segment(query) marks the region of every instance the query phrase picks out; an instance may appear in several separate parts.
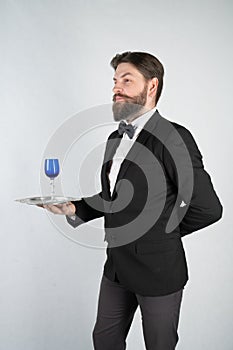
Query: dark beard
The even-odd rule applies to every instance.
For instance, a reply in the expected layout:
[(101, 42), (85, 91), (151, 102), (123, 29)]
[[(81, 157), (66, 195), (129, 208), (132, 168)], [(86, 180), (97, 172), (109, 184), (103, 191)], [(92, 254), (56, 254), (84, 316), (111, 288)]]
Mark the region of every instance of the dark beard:
[(134, 97), (130, 97), (119, 94), (116, 95), (125, 98), (125, 102), (115, 102), (115, 95), (113, 99), (114, 103), (113, 102), (112, 109), (115, 122), (116, 121), (124, 120), (128, 119), (132, 120), (135, 119), (144, 113), (144, 107), (146, 103), (147, 93), (147, 84), (146, 84), (142, 92), (138, 95)]

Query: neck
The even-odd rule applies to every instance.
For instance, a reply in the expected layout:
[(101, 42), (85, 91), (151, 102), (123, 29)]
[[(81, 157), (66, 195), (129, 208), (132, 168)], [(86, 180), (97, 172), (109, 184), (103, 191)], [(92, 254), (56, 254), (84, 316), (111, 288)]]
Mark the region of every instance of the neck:
[(155, 107), (156, 106), (152, 106), (148, 107), (150, 106), (146, 107), (148, 106), (143, 106), (141, 110), (140, 111), (140, 112), (130, 115), (126, 118), (126, 121), (129, 123), (133, 123), (131, 122), (138, 118), (142, 116), (142, 115), (146, 113)]

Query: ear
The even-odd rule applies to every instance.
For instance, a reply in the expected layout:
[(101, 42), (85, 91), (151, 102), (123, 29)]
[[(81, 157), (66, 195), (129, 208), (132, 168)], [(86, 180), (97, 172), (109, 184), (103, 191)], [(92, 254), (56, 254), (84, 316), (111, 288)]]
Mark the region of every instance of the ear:
[(151, 97), (155, 97), (156, 95), (159, 82), (157, 78), (155, 77), (151, 79), (148, 86), (148, 95)]

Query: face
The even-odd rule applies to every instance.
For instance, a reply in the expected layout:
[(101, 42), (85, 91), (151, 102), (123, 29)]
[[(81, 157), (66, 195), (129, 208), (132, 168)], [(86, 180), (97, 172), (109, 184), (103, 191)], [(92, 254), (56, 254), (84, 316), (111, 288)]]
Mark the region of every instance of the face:
[(142, 74), (138, 71), (136, 67), (129, 63), (120, 63), (117, 68), (113, 79), (114, 83), (113, 94), (114, 92), (113, 101), (113, 114), (115, 121), (117, 121), (125, 119), (129, 121), (135, 119), (145, 112), (148, 100), (148, 84)]

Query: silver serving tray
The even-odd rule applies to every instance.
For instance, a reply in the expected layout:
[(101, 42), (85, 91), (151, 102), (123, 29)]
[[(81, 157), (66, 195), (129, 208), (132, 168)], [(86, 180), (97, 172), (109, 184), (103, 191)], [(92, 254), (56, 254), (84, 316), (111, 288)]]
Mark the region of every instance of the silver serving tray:
[(31, 197), (19, 199), (17, 199), (14, 201), (31, 205), (39, 205), (48, 204), (52, 204), (57, 205), (55, 204), (60, 204), (72, 201), (78, 200), (78, 199), (73, 197), (55, 196), (45, 196), (43, 197)]

